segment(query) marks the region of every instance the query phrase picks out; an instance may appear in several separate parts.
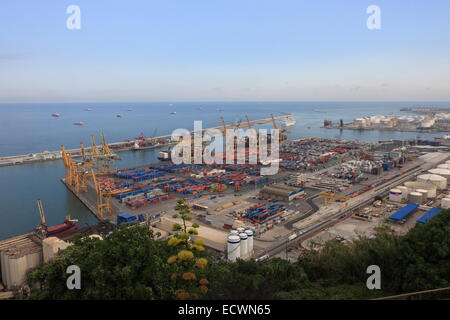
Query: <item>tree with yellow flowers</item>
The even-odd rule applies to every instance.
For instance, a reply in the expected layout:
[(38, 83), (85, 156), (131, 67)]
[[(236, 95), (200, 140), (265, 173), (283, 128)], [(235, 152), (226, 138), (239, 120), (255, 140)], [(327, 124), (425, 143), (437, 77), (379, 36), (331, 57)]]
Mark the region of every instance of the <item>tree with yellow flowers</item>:
[(198, 235), (199, 224), (195, 223), (188, 227), (187, 222), (192, 220), (192, 217), (188, 215), (190, 211), (188, 204), (183, 200), (179, 200), (175, 208), (178, 214), (173, 215), (173, 218), (181, 217), (182, 221), (182, 225), (177, 223), (173, 225), (173, 231), (177, 232), (172, 238), (168, 240), (168, 245), (175, 248), (179, 247), (180, 249), (176, 254), (168, 258), (167, 263), (173, 266), (174, 271), (170, 276), (170, 280), (176, 283), (176, 289), (174, 293), (177, 299), (196, 299), (207, 293), (209, 281), (204, 276), (204, 269), (208, 262), (204, 255), (204, 241), (199, 238), (192, 242), (191, 235)]

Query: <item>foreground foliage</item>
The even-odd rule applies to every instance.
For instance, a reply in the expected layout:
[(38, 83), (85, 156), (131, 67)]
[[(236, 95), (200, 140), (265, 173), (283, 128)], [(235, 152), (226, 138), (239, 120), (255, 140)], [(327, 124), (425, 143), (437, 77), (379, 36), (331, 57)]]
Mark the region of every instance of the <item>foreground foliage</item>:
[[(425, 225), (417, 225), (405, 237), (399, 237), (382, 230), (375, 240), (359, 239), (349, 246), (329, 242), (320, 252), (310, 252), (300, 258), (298, 262), (292, 263), (279, 259), (272, 259), (262, 263), (250, 261), (239, 261), (235, 263), (215, 262), (208, 258), (209, 262), (195, 273), (195, 286), (201, 278), (210, 290), (205, 290), (200, 298), (217, 299), (363, 299), (450, 286), (450, 211), (444, 211)], [(115, 231), (104, 240), (92, 239), (77, 239), (74, 246), (63, 251), (58, 258), (40, 267), (29, 275), (28, 280), (34, 287), (31, 298), (36, 299), (168, 299), (183, 298), (175, 294), (181, 284), (173, 279), (173, 274), (183, 275), (187, 271), (169, 259), (180, 254), (180, 250), (174, 243), (153, 240), (151, 232), (144, 227), (127, 227)], [(82, 271), (82, 290), (66, 290), (66, 267), (72, 264), (78, 265)], [(378, 265), (381, 269), (381, 290), (368, 290), (366, 286), (368, 265)], [(426, 295), (426, 298), (448, 298), (448, 294)], [(204, 252), (196, 252), (197, 257), (208, 257)]]

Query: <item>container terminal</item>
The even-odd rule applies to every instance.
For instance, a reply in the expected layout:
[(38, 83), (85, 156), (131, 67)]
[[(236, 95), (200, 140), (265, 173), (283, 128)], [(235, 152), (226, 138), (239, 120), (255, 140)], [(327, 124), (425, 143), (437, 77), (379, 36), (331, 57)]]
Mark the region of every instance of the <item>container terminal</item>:
[[(172, 225), (181, 221), (173, 216), (177, 200), (184, 199), (191, 209), (192, 222), (200, 225), (197, 237), (204, 239), (206, 247), (216, 259), (252, 259), (260, 261), (274, 257), (295, 260), (307, 250), (317, 250), (327, 241), (347, 242), (359, 236), (375, 237), (377, 227), (387, 226), (399, 234), (404, 234), (417, 223), (426, 223), (443, 209), (450, 208), (450, 193), (448, 187), (450, 176), (450, 152), (424, 143), (419, 145), (403, 141), (386, 141), (379, 143), (316, 138), (283, 139), (280, 147), (279, 172), (270, 176), (260, 176), (261, 164), (175, 164), (169, 159), (132, 168), (113, 169), (119, 160), (103, 135), (100, 144), (83, 150), (78, 154), (69, 152), (62, 146), (61, 155), (65, 165), (65, 173), (61, 173), (61, 180), (100, 221), (96, 226), (74, 228), (69, 216), (62, 225), (48, 227), (45, 223), (44, 205), (38, 200), (38, 210), (41, 215), (41, 225), (28, 234), (0, 241), (1, 274), (0, 299), (22, 294), (26, 272), (47, 261), (69, 246), (71, 237), (78, 235), (102, 238), (122, 223), (133, 223), (146, 225), (153, 230), (158, 239), (167, 239), (174, 234)], [(272, 125), (277, 126), (275, 118)]]

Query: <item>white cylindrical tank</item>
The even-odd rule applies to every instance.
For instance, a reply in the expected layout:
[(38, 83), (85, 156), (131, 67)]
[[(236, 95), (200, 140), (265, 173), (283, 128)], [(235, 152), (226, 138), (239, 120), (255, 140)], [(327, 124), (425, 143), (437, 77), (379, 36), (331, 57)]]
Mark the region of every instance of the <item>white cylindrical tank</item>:
[(426, 174), (418, 176), (417, 181), (420, 182), (426, 182), (434, 184), (439, 190), (445, 189), (447, 186), (447, 179), (439, 175), (433, 174)]
[(239, 228), (237, 228), (238, 233), (241, 234), (239, 233), (244, 233), (245, 231), (245, 229), (241, 227)]
[(240, 240), (240, 255), (243, 259), (248, 253), (248, 237), (246, 233), (241, 233), (239, 234)]
[(448, 161), (445, 161), (446, 164), (450, 164), (450, 160), (446, 160)]
[(427, 199), (428, 197), (428, 191), (424, 189), (417, 189), (416, 191), (417, 193), (421, 193), (423, 196), (422, 202), (423, 201), (424, 203)]
[(423, 194), (421, 193), (415, 192), (411, 192), (409, 195), (408, 201), (409, 203), (418, 204), (422, 204), (423, 200)]
[(396, 188), (402, 192), (402, 200), (407, 200), (409, 193), (410, 192), (408, 187), (404, 186), (400, 186)]
[(228, 260), (233, 262), (241, 256), (240, 251), (240, 237), (236, 235), (230, 235), (229, 237), (228, 235), (227, 246), (227, 250)]
[(450, 164), (444, 163), (446, 164), (441, 164), (437, 166), (437, 168), (448, 169), (450, 169)]
[(395, 202), (401, 202), (402, 198), (403, 198), (402, 193), (402, 191), (398, 189), (391, 189), (389, 193), (389, 200)]
[(249, 229), (247, 229), (245, 233), (246, 233), (248, 237), (247, 242), (247, 248), (248, 254), (252, 254), (253, 252), (253, 231)]
[(230, 235), (233, 235), (238, 236), (239, 234), (240, 233), (236, 230), (231, 230), (230, 233)]
[(410, 181), (404, 183), (406, 187), (408, 187), (410, 191), (413, 191), (417, 189), (423, 189), (428, 191), (427, 196), (429, 198), (435, 198), (437, 194), (437, 189), (436, 185), (433, 184), (428, 182), (420, 182), (418, 181), (414, 182)]
[(441, 202), (441, 208), (444, 209), (450, 209), (450, 198), (443, 198)]
[(429, 173), (439, 175), (446, 178), (448, 182), (450, 178), (450, 171), (449, 169), (437, 168), (435, 169), (428, 170)]

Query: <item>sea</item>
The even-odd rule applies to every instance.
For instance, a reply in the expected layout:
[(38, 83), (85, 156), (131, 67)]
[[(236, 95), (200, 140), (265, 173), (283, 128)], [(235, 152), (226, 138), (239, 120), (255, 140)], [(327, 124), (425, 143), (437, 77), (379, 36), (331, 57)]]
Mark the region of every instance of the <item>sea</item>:
[[(134, 140), (142, 134), (146, 137), (150, 137), (171, 134), (174, 129), (181, 128), (192, 130), (195, 120), (201, 120), (204, 128), (219, 126), (221, 116), (228, 123), (245, 121), (245, 114), (251, 119), (269, 118), (271, 114), (276, 116), (291, 112), (297, 120), (296, 125), (289, 128), (288, 138), (312, 137), (331, 138), (376, 142), (381, 140), (415, 138), (433, 138), (444, 133), (430, 134), (407, 132), (377, 131), (359, 131), (322, 128), (324, 119), (348, 122), (357, 117), (376, 115), (398, 115), (407, 114), (399, 109), (421, 105), (432, 105), (438, 107), (450, 107), (450, 102), (419, 102), (194, 102), (84, 103), (30, 103), (0, 104), (0, 156), (27, 154), (38, 152), (60, 150), (61, 144), (68, 148), (78, 148), (81, 141), (90, 146), (89, 135), (95, 135), (98, 144), (100, 140), (100, 132), (104, 133), (108, 142)], [(31, 231), (40, 221), (36, 200), (42, 199), (48, 225), (61, 223), (66, 215), (79, 220), (79, 226), (94, 224), (98, 221), (94, 216), (62, 183), (61, 179), (64, 175), (64, 166), (62, 161), (49, 161), (37, 163), (5, 167), (0, 167), (0, 239), (22, 234)], [(158, 150), (129, 151), (120, 153), (122, 160), (116, 162), (116, 168), (125, 168), (155, 162)], [(73, 125), (77, 122), (84, 122), (83, 126)], [(59, 113), (61, 117), (51, 117), (55, 113)]]

